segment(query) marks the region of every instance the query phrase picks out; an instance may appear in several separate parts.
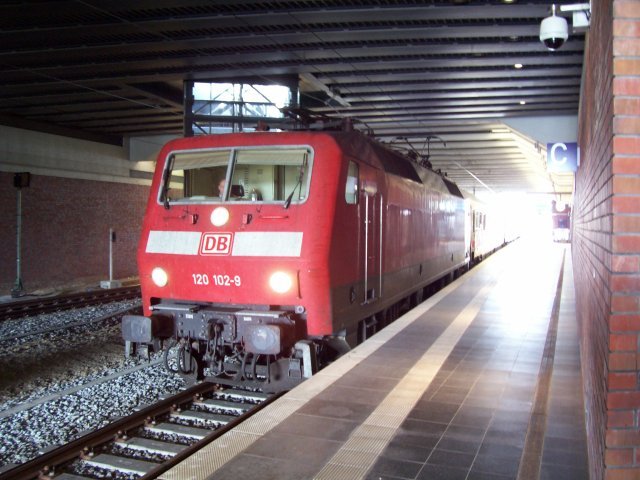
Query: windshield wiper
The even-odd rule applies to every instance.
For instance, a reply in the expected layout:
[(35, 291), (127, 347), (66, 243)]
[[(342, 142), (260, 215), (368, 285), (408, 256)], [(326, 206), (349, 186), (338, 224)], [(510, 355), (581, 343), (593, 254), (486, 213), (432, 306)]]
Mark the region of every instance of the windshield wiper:
[(163, 183), (161, 197), (165, 209), (169, 210), (170, 206), (168, 194), (170, 173), (173, 167), (173, 164), (175, 157), (172, 155), (169, 160), (169, 163), (163, 175)]
[(300, 168), (298, 179), (293, 189), (285, 201), (284, 206), (284, 210), (289, 208), (296, 190), (298, 187), (302, 188), (302, 181), (304, 176), (305, 168), (307, 164), (307, 155), (305, 155), (303, 163)]
[(299, 180), (294, 187), (293, 191), (291, 192), (285, 201), (284, 205), (284, 209), (288, 209), (292, 201), (293, 196), (296, 190), (301, 183)]

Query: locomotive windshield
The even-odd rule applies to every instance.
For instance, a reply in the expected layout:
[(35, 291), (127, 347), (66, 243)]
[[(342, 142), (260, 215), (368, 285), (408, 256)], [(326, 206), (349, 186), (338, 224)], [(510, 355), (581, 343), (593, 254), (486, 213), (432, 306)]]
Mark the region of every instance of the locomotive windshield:
[(173, 203), (190, 203), (239, 202), (246, 201), (272, 203), (284, 202), (287, 207), (291, 203), (303, 203), (308, 193), (312, 156), (312, 150), (307, 147), (284, 147), (270, 146), (257, 148), (239, 148), (173, 152), (166, 163), (159, 199), (167, 208)]

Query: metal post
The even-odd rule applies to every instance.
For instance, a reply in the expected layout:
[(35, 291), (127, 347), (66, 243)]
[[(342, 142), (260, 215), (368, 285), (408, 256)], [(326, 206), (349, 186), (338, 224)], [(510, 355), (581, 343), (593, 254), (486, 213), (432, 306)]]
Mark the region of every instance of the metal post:
[(113, 280), (113, 245), (114, 239), (113, 234), (113, 230), (111, 227), (109, 230), (109, 281), (112, 282)]
[(194, 126), (195, 118), (193, 111), (194, 97), (193, 93), (194, 81), (190, 80), (185, 80), (183, 84), (183, 99), (184, 97), (183, 106), (183, 136), (188, 137), (194, 136)]
[(21, 276), (21, 240), (22, 218), (21, 195), (21, 188), (17, 188), (17, 219), (16, 226), (17, 224), (16, 242), (17, 246), (16, 267), (16, 279), (13, 287), (11, 291), (11, 296), (15, 298), (22, 296), (24, 292)]
[(105, 280), (100, 282), (101, 288), (105, 289), (114, 288), (118, 288), (122, 286), (122, 282), (118, 280), (113, 280), (113, 245), (116, 240), (116, 235), (114, 230), (111, 227), (109, 230), (109, 280)]

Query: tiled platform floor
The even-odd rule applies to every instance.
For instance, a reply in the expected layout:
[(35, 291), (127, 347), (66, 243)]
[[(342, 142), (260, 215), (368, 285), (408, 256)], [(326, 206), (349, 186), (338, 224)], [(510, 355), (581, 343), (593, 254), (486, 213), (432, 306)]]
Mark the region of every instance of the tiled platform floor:
[[(481, 480), (588, 478), (579, 357), (570, 252), (566, 245), (550, 244), (534, 259), (529, 253), (530, 243), (521, 239), (490, 257), (479, 266), (236, 429), (228, 433), (162, 476), (167, 479), (360, 479), (383, 480), (414, 479)], [(561, 300), (555, 322), (553, 305), (562, 269)]]

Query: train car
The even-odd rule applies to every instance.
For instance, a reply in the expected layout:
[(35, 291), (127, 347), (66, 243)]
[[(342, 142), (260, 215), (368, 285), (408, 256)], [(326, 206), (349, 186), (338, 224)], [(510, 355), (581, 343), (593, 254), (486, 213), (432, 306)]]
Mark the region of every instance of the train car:
[(568, 205), (564, 205), (563, 209), (558, 209), (557, 203), (554, 199), (552, 202), (552, 237), (554, 242), (571, 242), (571, 232), (570, 228), (571, 224), (571, 207)]
[(471, 265), (475, 265), (509, 241), (504, 217), (499, 213), (495, 207), (480, 200), (473, 195), (467, 192), (463, 192), (464, 198), (468, 201), (469, 205), (468, 211), (470, 228), (470, 261)]
[(143, 225), (138, 256), (144, 315), (124, 317), (122, 328), (128, 350), (148, 346), (176, 352), (177, 359), (167, 367), (191, 380), (250, 385), (269, 391), (287, 389), (313, 374), (318, 364), (347, 351), (393, 319), (406, 298), (417, 304), (432, 283), (468, 267), (469, 257), (468, 204), (455, 184), (357, 131), (333, 132), (298, 131), (237, 133), (179, 139), (168, 143), (159, 154)]

